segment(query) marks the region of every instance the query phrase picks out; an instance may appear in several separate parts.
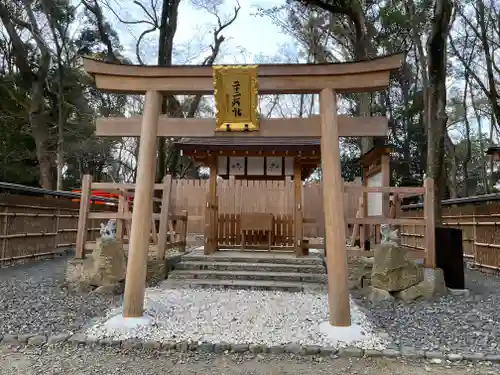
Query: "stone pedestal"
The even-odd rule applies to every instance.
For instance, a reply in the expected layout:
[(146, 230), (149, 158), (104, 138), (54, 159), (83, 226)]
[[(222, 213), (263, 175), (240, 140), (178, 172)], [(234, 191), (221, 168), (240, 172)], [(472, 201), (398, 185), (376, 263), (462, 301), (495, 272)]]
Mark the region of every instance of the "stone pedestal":
[(423, 269), (407, 257), (407, 250), (392, 242), (387, 242), (379, 245), (375, 248), (374, 263), (371, 276), (373, 287), (391, 292), (396, 292), (407, 289), (412, 286), (417, 284), (424, 280)]

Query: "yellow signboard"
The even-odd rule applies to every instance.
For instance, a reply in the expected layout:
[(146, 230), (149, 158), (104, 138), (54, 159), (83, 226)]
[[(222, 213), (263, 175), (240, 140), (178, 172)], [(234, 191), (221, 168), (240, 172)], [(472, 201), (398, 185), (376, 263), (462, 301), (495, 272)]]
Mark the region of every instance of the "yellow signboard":
[(259, 131), (257, 107), (258, 103), (257, 78), (257, 66), (213, 66), (214, 93), (216, 112), (216, 131)]

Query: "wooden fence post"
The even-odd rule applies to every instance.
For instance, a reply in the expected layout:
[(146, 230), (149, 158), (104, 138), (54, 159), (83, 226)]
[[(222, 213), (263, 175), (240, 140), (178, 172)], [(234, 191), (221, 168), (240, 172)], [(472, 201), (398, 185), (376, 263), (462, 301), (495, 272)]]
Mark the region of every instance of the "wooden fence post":
[[(353, 229), (350, 240), (350, 244), (352, 248), (353, 247), (359, 232), (360, 235), (360, 247), (362, 250), (361, 243), (361, 237), (360, 224), (354, 224)], [(362, 218), (364, 214), (364, 200), (363, 195), (360, 196), (358, 200), (358, 209), (356, 213), (356, 218)]]
[[(294, 189), (294, 210), (293, 214), (294, 232), (294, 240), (295, 256), (301, 256), (304, 254), (308, 254), (308, 249), (304, 248), (302, 243), (303, 239), (303, 213), (302, 196), (302, 192), (301, 163), (300, 159), (296, 158), (294, 161), (294, 179), (293, 183)], [(269, 236), (271, 237), (271, 232), (269, 232)]]
[[(118, 207), (117, 211), (120, 215), (121, 214), (125, 212), (125, 207), (126, 193), (125, 189), (120, 189), (119, 194), (118, 203)], [(125, 220), (121, 219), (118, 219), (116, 223), (116, 237), (118, 240), (123, 242), (124, 232), (124, 228)]]
[(57, 208), (55, 214), (55, 228), (54, 233), (55, 231), (54, 242), (54, 250), (55, 252), (58, 247), (59, 241), (59, 233), (60, 221), (61, 209), (59, 208)]
[(164, 259), (167, 242), (168, 222), (169, 224), (170, 217), (169, 213), (170, 209), (170, 203), (172, 184), (172, 176), (169, 174), (163, 177), (163, 184), (162, 201), (161, 208), (159, 229), (157, 251), (157, 259), (160, 260)]
[(184, 220), (183, 218), (182, 223), (180, 234), (181, 247), (181, 251), (184, 252), (186, 251), (187, 241), (188, 218), (188, 212), (185, 210), (182, 211), (182, 216), (184, 216)]
[(89, 199), (91, 194), (92, 176), (90, 175), (84, 175), (82, 181), (82, 186), (80, 200), (79, 218), (78, 221), (76, 244), (75, 258), (80, 259), (84, 258), (84, 253), (85, 245), (87, 237), (87, 222), (90, 204)]
[(4, 209), (5, 216), (3, 218), (3, 228), (2, 233), (3, 237), (2, 242), (2, 250), (0, 259), (6, 259), (7, 243), (8, 240), (6, 236), (8, 233), (9, 226), (8, 223), (9, 216), (8, 215), (9, 207), (6, 203), (5, 207), (5, 211)]
[(424, 182), (425, 193), (424, 194), (424, 207), (425, 229), (425, 267), (430, 268), (436, 268), (435, 242), (435, 230), (436, 226), (435, 217), (435, 210), (434, 187), (434, 180), (431, 178), (426, 178)]
[(474, 210), (472, 219), (473, 221), (473, 240), (472, 247), (473, 263), (477, 263), (477, 245), (476, 247), (477, 239), (477, 220), (475, 215), (475, 211)]

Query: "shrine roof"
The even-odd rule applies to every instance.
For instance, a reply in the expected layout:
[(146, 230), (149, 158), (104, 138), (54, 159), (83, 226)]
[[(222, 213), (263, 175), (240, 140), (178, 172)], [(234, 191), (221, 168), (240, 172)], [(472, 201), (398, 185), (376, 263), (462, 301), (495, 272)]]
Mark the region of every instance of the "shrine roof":
[(383, 144), (385, 145), (380, 145), (372, 147), (371, 149), (366, 152), (360, 157), (353, 162), (357, 165), (369, 166), (379, 159), (382, 155), (386, 154), (390, 154), (396, 147), (390, 144)]

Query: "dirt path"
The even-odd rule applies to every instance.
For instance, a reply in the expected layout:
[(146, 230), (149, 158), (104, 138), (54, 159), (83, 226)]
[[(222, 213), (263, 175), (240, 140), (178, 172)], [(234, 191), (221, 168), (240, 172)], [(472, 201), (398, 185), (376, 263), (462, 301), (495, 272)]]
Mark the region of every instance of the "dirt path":
[(308, 358), (296, 359), (284, 356), (277, 357), (263, 356), (248, 358), (232, 355), (221, 356), (197, 354), (142, 353), (144, 352), (125, 353), (112, 349), (93, 350), (86, 348), (76, 348), (68, 347), (48, 349), (32, 349), (26, 348), (18, 351), (0, 347), (0, 375), (33, 375), (37, 374), (52, 375), (58, 374), (71, 375), (137, 374), (146, 375), (166, 374), (187, 375), (337, 375), (343, 374), (410, 375), (434, 374), (445, 375), (460, 375), (471, 374), (490, 375), (500, 373), (500, 369), (490, 364), (460, 365), (434, 365), (424, 362), (403, 362), (399, 360), (375, 359), (338, 359), (332, 360)]

